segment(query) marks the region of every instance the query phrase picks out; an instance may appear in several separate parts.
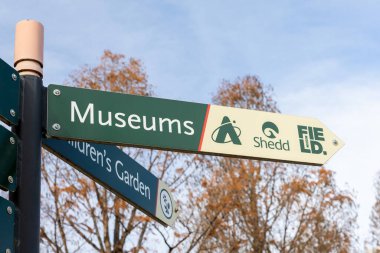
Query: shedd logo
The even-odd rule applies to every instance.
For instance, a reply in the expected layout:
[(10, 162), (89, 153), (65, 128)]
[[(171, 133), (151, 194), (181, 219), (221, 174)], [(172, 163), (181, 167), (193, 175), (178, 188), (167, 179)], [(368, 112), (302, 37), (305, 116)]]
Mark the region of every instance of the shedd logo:
[(269, 138), (274, 139), (279, 132), (279, 130), (277, 126), (272, 122), (268, 122), (270, 121), (266, 122), (262, 125), (262, 131), (266, 137), (267, 136)]
[(274, 140), (280, 132), (278, 126), (272, 122), (268, 121), (262, 124), (262, 130), (263, 134), (268, 138), (259, 137), (259, 136), (253, 138), (254, 142), (254, 147), (258, 148), (262, 148), (275, 150), (279, 150), (290, 151), (290, 149), (289, 140), (282, 140), (284, 139)]
[[(236, 145), (241, 145), (241, 140), (240, 142), (239, 136), (241, 135), (241, 131), (238, 127), (233, 125), (230, 120), (227, 116), (224, 116), (222, 120), (221, 124), (217, 129), (216, 128), (212, 134), (212, 140), (217, 143), (221, 143), (222, 144), (231, 142)], [(237, 123), (234, 120), (233, 123)]]

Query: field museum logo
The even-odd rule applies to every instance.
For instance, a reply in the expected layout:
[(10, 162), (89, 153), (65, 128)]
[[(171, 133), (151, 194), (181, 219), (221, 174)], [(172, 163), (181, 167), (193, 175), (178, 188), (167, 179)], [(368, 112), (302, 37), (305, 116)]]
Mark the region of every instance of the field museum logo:
[(318, 127), (314, 127), (301, 125), (297, 125), (298, 129), (299, 140), (301, 152), (305, 153), (318, 154), (322, 154), (327, 155), (327, 152), (323, 150), (322, 142), (326, 141), (325, 140), (323, 129)]

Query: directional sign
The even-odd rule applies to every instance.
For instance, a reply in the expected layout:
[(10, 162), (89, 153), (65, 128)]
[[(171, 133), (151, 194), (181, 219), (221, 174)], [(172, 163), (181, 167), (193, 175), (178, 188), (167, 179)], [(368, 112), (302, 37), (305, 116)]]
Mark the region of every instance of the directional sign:
[(14, 226), (15, 222), (14, 219), (15, 207), (13, 203), (7, 200), (0, 197), (0, 252), (14, 252)]
[(48, 90), (47, 127), (47, 135), (54, 138), (83, 140), (104, 143), (137, 146), (160, 149), (250, 158), (316, 165), (322, 165), (338, 150), (345, 144), (319, 121), (315, 119), (251, 110), (210, 105), (139, 96), (54, 85), (49, 85)]
[(91, 178), (122, 198), (135, 206), (148, 215), (162, 224), (172, 226), (178, 215), (178, 211), (172, 195), (167, 185), (131, 158), (121, 150), (114, 146), (74, 141), (69, 141), (49, 139), (43, 139), (43, 143), (44, 147), (76, 168)]
[(0, 161), (0, 189), (7, 190), (14, 192), (17, 186), (16, 181), (16, 170), (17, 148), (17, 139), (16, 135), (6, 129), (2, 126), (0, 126), (0, 152), (1, 156)]
[(19, 117), (19, 107), (20, 85), (20, 77), (17, 71), (14, 69), (1, 59), (0, 60), (0, 119), (8, 124), (17, 125)]

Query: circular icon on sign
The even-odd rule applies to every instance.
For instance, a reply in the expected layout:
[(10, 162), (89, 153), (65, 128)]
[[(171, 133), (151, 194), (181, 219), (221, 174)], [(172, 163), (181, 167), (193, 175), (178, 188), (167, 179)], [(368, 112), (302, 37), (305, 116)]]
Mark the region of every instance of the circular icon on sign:
[(160, 193), (160, 203), (162, 211), (166, 218), (169, 219), (172, 217), (173, 211), (173, 206), (172, 201), (170, 195), (167, 190), (163, 189), (162, 189)]
[(279, 132), (279, 131), (278, 127), (272, 122), (268, 121), (262, 125), (262, 130), (265, 136), (272, 139), (277, 137), (276, 136)]

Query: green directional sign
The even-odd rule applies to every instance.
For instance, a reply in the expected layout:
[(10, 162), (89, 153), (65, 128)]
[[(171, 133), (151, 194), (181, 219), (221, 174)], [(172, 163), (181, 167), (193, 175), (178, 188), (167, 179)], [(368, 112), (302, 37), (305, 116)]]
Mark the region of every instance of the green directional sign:
[(17, 71), (1, 59), (0, 60), (0, 119), (8, 124), (14, 125), (18, 125), (19, 113), (19, 107), (20, 85), (20, 77)]
[(2, 126), (0, 126), (0, 155), (1, 153), (0, 162), (0, 189), (7, 190), (14, 192), (16, 189), (17, 184), (16, 183), (16, 170), (17, 148), (17, 139), (16, 135), (6, 129)]
[(11, 253), (14, 252), (14, 232), (15, 218), (14, 220), (15, 214), (15, 207), (13, 203), (1, 197), (0, 198), (0, 252), (9, 253), (7, 252)]
[(48, 139), (43, 139), (43, 145), (44, 147), (108, 189), (135, 206), (148, 215), (162, 224), (172, 226), (178, 215), (178, 211), (169, 187), (164, 183), (118, 148), (114, 146), (83, 142)]
[(341, 140), (319, 121), (315, 119), (251, 110), (146, 97), (54, 85), (50, 85), (48, 89), (47, 128), (47, 135), (54, 138), (83, 140), (102, 143), (109, 143), (179, 151), (270, 160), (313, 165), (322, 165), (344, 145)]
[(47, 135), (71, 139), (88, 140), (105, 143), (122, 144), (170, 149), (197, 151), (207, 105), (131, 95), (53, 85), (49, 85), (48, 90), (48, 120)]

